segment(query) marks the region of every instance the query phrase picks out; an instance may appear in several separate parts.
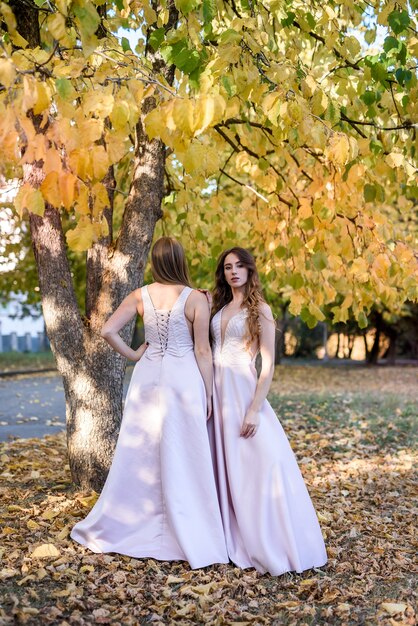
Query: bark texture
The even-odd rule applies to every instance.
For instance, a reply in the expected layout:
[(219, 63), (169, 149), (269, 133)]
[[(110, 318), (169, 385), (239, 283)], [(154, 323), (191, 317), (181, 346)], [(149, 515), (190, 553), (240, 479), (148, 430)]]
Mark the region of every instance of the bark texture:
[[(109, 225), (109, 236), (98, 241), (87, 253), (86, 315), (82, 317), (77, 304), (59, 211), (48, 205), (43, 216), (30, 215), (31, 236), (38, 272), (46, 329), (59, 371), (63, 378), (66, 401), (66, 415), (69, 462), (74, 482), (84, 488), (101, 489), (111, 463), (122, 414), (123, 383), (126, 361), (111, 349), (100, 336), (100, 329), (108, 317), (128, 294), (142, 284), (144, 270), (156, 223), (161, 216), (161, 203), (164, 193), (165, 147), (159, 140), (148, 141), (141, 119), (136, 127), (136, 138), (133, 179), (118, 239), (113, 241), (113, 200), (114, 178), (111, 168), (104, 182), (108, 188), (110, 208), (104, 213)], [(19, 32), (29, 43), (31, 48), (40, 44), (38, 10), (33, 3), (15, 0), (10, 3), (15, 13)], [(25, 166), (24, 181), (38, 187), (43, 180), (42, 163), (33, 163)], [(156, 71), (162, 71), (169, 82), (173, 81), (174, 69), (165, 67), (161, 59), (150, 50), (149, 55)], [(134, 320), (123, 329), (121, 335), (129, 343), (133, 335)], [(169, 0), (170, 25), (175, 24), (178, 14), (173, 1)], [(155, 106), (155, 101), (151, 96), (143, 103), (143, 116)], [(39, 121), (33, 116), (34, 125), (41, 132)]]

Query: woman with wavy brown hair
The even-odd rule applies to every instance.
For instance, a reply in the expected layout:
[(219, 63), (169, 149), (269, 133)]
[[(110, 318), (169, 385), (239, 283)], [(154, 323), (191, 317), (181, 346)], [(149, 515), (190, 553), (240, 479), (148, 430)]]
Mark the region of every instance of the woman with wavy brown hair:
[[(238, 246), (222, 252), (218, 262), (213, 300), (211, 330), (213, 341), (214, 373), (213, 423), (209, 426), (218, 486), (218, 490), (229, 558), (241, 568), (254, 567), (262, 573), (267, 572), (277, 575), (294, 570), (298, 572), (325, 564), (327, 559), (324, 543), (316, 515), (297, 463), (281, 425), (266, 398), (273, 377), (275, 325), (270, 308), (264, 299), (254, 259), (248, 251)], [(255, 358), (260, 351), (262, 360), (261, 373), (257, 380)]]

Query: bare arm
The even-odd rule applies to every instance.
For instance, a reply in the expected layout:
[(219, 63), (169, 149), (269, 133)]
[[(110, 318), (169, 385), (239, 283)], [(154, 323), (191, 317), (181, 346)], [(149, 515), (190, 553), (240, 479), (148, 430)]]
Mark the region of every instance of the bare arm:
[(138, 290), (133, 292), (127, 296), (116, 310), (106, 322), (101, 331), (101, 335), (111, 346), (118, 353), (132, 361), (138, 361), (142, 356), (147, 348), (146, 344), (142, 344), (137, 350), (134, 350), (127, 345), (119, 335), (119, 331), (137, 314), (139, 302)]
[(210, 315), (208, 303), (205, 295), (195, 292), (192, 296), (195, 302), (193, 325), (194, 343), (194, 351), (197, 363), (203, 379), (205, 386), (208, 408), (207, 419), (212, 415), (212, 395), (213, 373), (212, 353), (209, 341), (209, 325)]
[(262, 366), (260, 375), (257, 383), (256, 390), (253, 400), (245, 416), (242, 426), (240, 435), (246, 438), (254, 436), (257, 430), (260, 421), (259, 412), (267, 396), (272, 380), (274, 372), (275, 323), (269, 305), (263, 304), (260, 310), (260, 314), (259, 318), (260, 324), (260, 351), (262, 359)]

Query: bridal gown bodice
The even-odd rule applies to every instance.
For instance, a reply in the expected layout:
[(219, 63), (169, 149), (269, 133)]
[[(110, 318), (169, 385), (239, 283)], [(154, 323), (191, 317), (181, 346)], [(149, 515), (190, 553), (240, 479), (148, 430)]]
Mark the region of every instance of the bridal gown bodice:
[(215, 365), (224, 364), (240, 366), (247, 368), (253, 368), (255, 360), (247, 346), (246, 334), (247, 314), (245, 310), (240, 311), (229, 319), (226, 325), (223, 340), (221, 329), (223, 309), (214, 316), (212, 321), (213, 349), (213, 357)]

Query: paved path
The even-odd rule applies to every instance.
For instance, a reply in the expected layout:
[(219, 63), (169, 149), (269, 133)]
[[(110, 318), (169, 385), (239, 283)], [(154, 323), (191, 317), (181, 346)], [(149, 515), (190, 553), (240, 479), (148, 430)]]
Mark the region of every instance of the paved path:
[[(0, 379), (0, 441), (6, 441), (12, 437), (24, 438), (39, 437), (65, 430), (65, 403), (63, 386), (61, 377), (57, 375), (44, 374)], [(128, 384), (131, 368), (126, 379), (125, 392)]]

